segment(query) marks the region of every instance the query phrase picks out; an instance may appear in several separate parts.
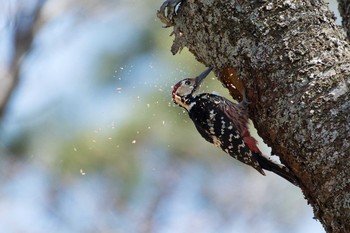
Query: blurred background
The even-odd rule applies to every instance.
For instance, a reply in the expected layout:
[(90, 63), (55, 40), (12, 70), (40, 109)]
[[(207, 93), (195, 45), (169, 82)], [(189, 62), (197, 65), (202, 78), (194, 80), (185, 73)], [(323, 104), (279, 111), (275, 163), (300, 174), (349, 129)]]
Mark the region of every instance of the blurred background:
[[(254, 170), (234, 160), (201, 138), (185, 113), (171, 102), (170, 96), (173, 84), (179, 80), (199, 73), (205, 68), (185, 49), (176, 56), (171, 55), (170, 48), (173, 38), (169, 36), (172, 29), (164, 29), (155, 15), (162, 1), (102, 0), (1, 0), (0, 8), (0, 98), (9, 100), (1, 113), (0, 135), (0, 233), (45, 233), (49, 232), (70, 233), (108, 232), (133, 233), (182, 233), (196, 232), (209, 233), (224, 232), (247, 233), (307, 232), (320, 233), (324, 231), (320, 223), (313, 219), (312, 210), (299, 189), (271, 173), (264, 177)], [(203, 90), (228, 95), (212, 74), (205, 82)], [(12, 84), (13, 92), (6, 98), (6, 92)], [(17, 79), (16, 83), (7, 82), (11, 78)]]

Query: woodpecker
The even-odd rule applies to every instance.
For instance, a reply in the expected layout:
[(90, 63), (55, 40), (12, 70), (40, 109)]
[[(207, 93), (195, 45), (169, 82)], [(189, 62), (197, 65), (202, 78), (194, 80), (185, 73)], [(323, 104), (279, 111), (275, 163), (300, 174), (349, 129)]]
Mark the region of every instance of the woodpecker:
[(211, 72), (212, 68), (210, 67), (195, 78), (187, 78), (175, 84), (172, 93), (172, 100), (187, 111), (197, 130), (204, 139), (209, 142), (220, 148), (234, 158), (254, 168), (263, 175), (266, 175), (263, 169), (274, 172), (292, 183), (298, 186), (297, 180), (286, 166), (278, 164), (263, 156), (258, 147), (256, 139), (251, 136), (248, 127), (248, 107), (249, 103), (243, 90), (243, 99), (240, 103), (236, 104), (223, 97), (214, 94), (204, 93), (198, 94), (196, 92), (204, 78)]

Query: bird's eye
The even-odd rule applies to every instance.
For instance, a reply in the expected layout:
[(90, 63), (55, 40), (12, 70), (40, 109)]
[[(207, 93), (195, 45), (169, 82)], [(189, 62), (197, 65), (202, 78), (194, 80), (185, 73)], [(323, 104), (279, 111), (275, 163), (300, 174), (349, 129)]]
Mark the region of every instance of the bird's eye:
[(186, 85), (190, 85), (191, 82), (188, 80), (186, 80), (185, 83)]

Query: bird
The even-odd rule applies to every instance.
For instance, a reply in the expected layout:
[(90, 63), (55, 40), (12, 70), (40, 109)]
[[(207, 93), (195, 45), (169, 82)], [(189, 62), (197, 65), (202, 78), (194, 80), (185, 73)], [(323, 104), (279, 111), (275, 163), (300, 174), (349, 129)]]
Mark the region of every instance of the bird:
[(251, 136), (248, 125), (249, 114), (248, 110), (249, 102), (246, 96), (245, 90), (242, 91), (243, 100), (237, 104), (232, 102), (226, 98), (212, 93), (202, 93), (198, 94), (197, 90), (202, 82), (212, 70), (211, 66), (195, 78), (186, 78), (176, 83), (173, 88), (172, 95), (173, 102), (187, 111), (190, 118), (193, 122), (200, 135), (207, 141), (220, 148), (232, 157), (257, 170), (260, 174), (265, 175), (264, 169), (273, 172), (287, 180), (298, 187), (298, 180), (290, 170), (284, 165), (276, 163), (263, 155), (257, 145), (257, 140)]

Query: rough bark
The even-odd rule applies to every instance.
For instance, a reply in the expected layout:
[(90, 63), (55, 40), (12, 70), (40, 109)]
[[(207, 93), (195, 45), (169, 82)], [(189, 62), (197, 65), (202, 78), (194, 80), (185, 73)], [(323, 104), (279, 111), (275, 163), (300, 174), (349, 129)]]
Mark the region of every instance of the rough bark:
[(248, 97), (251, 102), (250, 109), (251, 117), (260, 135), (287, 166), (291, 168), (300, 181), (302, 191), (313, 208), (315, 216), (323, 225), (327, 232), (350, 232), (350, 90), (350, 48), (342, 31), (336, 26), (333, 15), (323, 1), (311, 0), (296, 1), (291, 0), (255, 1), (240, 1), (189, 0), (183, 2), (174, 21), (175, 40), (171, 51), (175, 53), (185, 46), (194, 54), (197, 60), (205, 64), (214, 66), (217, 74), (226, 67), (235, 67), (238, 75), (243, 81), (248, 93)]

